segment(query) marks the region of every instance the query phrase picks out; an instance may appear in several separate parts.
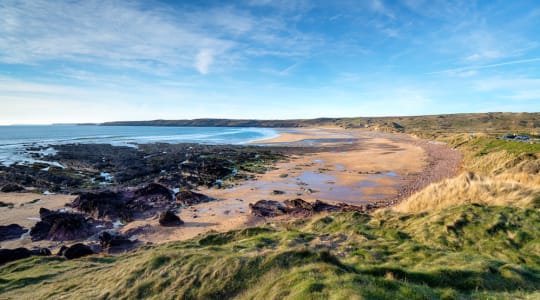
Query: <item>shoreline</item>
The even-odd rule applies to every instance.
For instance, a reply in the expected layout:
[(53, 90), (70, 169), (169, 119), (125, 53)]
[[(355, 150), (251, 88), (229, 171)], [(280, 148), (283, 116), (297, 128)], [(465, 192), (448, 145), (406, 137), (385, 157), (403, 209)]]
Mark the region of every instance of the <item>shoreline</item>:
[[(158, 244), (171, 241), (189, 239), (212, 230), (220, 232), (247, 227), (266, 220), (250, 214), (249, 205), (263, 199), (280, 201), (299, 198), (309, 202), (321, 200), (331, 203), (344, 202), (350, 204), (370, 203), (379, 207), (392, 205), (436, 179), (440, 180), (447, 175), (435, 177), (427, 169), (439, 168), (434, 163), (438, 159), (447, 160), (444, 156), (436, 158), (431, 157), (438, 151), (428, 147), (429, 143), (403, 135), (385, 134), (362, 130), (331, 128), (283, 128), (278, 137), (256, 141), (246, 146), (258, 145), (283, 146), (287, 149), (295, 149), (305, 147), (303, 154), (291, 154), (287, 160), (276, 162), (265, 174), (255, 174), (255, 179), (243, 181), (232, 187), (223, 189), (198, 187), (195, 191), (218, 200), (183, 207), (178, 214), (185, 224), (179, 227), (160, 227), (156, 217), (131, 222), (119, 229), (121, 233), (136, 231), (138, 239), (144, 243)], [(54, 207), (47, 200), (33, 205), (57, 209), (59, 202), (68, 200), (76, 196), (50, 195), (51, 199), (59, 199)], [(0, 242), (0, 247), (33, 246), (38, 245), (23, 239), (12, 241)], [(57, 248), (58, 243), (43, 241), (38, 244)], [(0, 225), (7, 225), (1, 217), (7, 208), (0, 208)], [(16, 215), (16, 207), (10, 213)], [(16, 193), (9, 197), (18, 197)]]

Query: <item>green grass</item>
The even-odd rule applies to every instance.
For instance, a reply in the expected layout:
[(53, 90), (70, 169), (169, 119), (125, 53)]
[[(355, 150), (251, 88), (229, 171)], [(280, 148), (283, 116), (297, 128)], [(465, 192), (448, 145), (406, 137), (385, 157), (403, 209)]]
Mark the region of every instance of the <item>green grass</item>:
[(518, 208), (468, 205), (450, 208), (437, 212), (410, 215), (387, 212), (370, 216), (358, 213), (336, 214), (222, 233), (210, 233), (192, 240), (142, 248), (135, 252), (117, 256), (96, 256), (70, 261), (55, 257), (48, 258), (36, 257), (14, 262), (0, 267), (0, 299), (52, 298), (133, 299), (139, 298), (170, 299), (459, 299), (536, 298), (540, 293), (540, 211)]
[(499, 151), (506, 151), (510, 153), (519, 155), (524, 154), (531, 154), (540, 153), (540, 143), (533, 143), (514, 141), (501, 140), (497, 139), (489, 138), (478, 138), (471, 146), (479, 148), (478, 155), (483, 155)]
[(524, 173), (534, 175), (540, 173), (540, 143), (534, 143), (504, 140), (496, 139), (495, 135), (477, 134), (478, 135), (462, 134), (456, 134), (448, 136), (440, 137), (439, 140), (445, 142), (450, 146), (459, 149), (463, 154), (463, 168), (468, 171), (476, 172), (485, 175), (497, 175), (503, 173)]

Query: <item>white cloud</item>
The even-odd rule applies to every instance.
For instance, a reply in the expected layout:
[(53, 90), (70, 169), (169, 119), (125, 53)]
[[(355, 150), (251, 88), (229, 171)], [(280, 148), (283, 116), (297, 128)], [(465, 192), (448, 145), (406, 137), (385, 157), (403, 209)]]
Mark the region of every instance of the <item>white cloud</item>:
[(234, 45), (231, 41), (208, 35), (191, 28), (180, 26), (172, 20), (169, 12), (157, 10), (145, 10), (131, 2), (95, 1), (70, 2), (52, 1), (33, 1), (13, 2), (8, 0), (2, 3), (0, 15), (8, 17), (0, 22), (0, 61), (8, 63), (33, 64), (45, 61), (62, 60), (139, 69), (149, 72), (157, 66), (176, 67), (185, 67), (191, 65), (190, 61), (197, 48), (209, 48), (228, 49)]
[(540, 58), (531, 58), (527, 59), (514, 60), (492, 64), (475, 65), (457, 68), (449, 69), (438, 71), (431, 72), (427, 74), (443, 74), (450, 75), (463, 74), (467, 74), (468, 71), (472, 71), (469, 75), (475, 75), (475, 71), (479, 69), (485, 69), (501, 67), (510, 65), (523, 64), (527, 64), (540, 62)]
[(213, 63), (214, 59), (214, 52), (210, 49), (202, 49), (197, 55), (196, 57), (195, 64), (196, 69), (202, 74), (204, 75), (208, 73), (210, 65)]
[(385, 16), (389, 18), (394, 19), (395, 17), (394, 13), (384, 4), (382, 0), (372, 0), (370, 4), (372, 5), (370, 6), (372, 10)]
[[(42, 0), (26, 1), (5, 0), (0, 3), (0, 63), (36, 65), (46, 62), (59, 61), (70, 63), (85, 63), (122, 69), (127, 68), (160, 75), (184, 69), (193, 68), (202, 74), (207, 73), (210, 65), (220, 64), (225, 67), (251, 55), (245, 51), (250, 49), (259, 53), (272, 53), (287, 52), (306, 53), (312, 46), (313, 38), (291, 26), (280, 16), (255, 17), (248, 11), (224, 5), (208, 9), (188, 7), (184, 8), (174, 8), (155, 5), (150, 9), (144, 1), (111, 1), (97, 0), (75, 1), (52, 1)], [(225, 59), (217, 59), (220, 55)]]

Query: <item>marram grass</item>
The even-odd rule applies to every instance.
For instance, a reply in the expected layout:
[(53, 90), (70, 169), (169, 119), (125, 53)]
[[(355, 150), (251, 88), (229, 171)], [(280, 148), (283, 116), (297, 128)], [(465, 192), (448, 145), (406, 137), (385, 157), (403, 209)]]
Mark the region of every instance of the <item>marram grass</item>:
[(192, 240), (142, 248), (135, 252), (117, 256), (96, 256), (70, 261), (55, 257), (35, 257), (0, 266), (0, 299), (223, 299), (475, 299), (537, 298), (540, 294), (540, 212), (536, 209), (475, 205), (453, 207), (430, 213), (405, 214), (388, 211), (371, 216), (357, 213), (325, 215), (291, 222), (222, 233), (210, 233)]

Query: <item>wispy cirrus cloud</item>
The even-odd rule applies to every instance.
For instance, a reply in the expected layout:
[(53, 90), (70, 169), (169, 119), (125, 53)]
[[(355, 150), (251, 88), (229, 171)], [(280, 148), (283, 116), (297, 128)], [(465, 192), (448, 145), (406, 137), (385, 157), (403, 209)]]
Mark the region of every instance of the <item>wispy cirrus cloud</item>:
[(285, 21), (277, 17), (256, 17), (248, 11), (230, 6), (221, 6), (210, 9), (188, 7), (182, 9), (165, 6), (147, 7), (144, 2), (108, 1), (91, 0), (85, 1), (19, 1), (5, 0), (0, 5), (0, 62), (11, 64), (25, 64), (29, 65), (52, 61), (87, 63), (117, 68), (129, 68), (149, 73), (173, 71), (193, 68), (202, 74), (209, 73), (213, 65), (223, 66), (235, 62), (230, 59), (219, 59), (219, 57), (249, 57), (249, 52), (244, 52), (246, 48), (255, 48), (261, 53), (283, 52), (290, 49), (304, 53), (310, 49), (311, 36), (288, 27)]
[(463, 67), (443, 70), (426, 73), (429, 74), (442, 74), (451, 75), (462, 74), (475, 75), (474, 70), (494, 68), (507, 66), (521, 64), (537, 63), (540, 62), (540, 58), (527, 58), (529, 59), (524, 59), (508, 61), (498, 63), (481, 65), (474, 65)]

